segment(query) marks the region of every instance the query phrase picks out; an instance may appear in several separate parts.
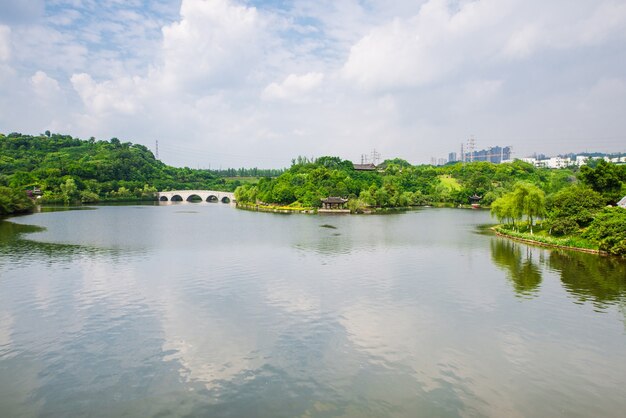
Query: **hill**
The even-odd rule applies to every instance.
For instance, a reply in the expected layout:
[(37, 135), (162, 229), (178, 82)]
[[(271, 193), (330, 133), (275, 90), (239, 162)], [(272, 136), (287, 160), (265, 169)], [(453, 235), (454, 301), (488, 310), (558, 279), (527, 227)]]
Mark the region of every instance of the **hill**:
[(123, 142), (116, 138), (106, 141), (93, 139), (83, 140), (66, 135), (50, 134), (35, 136), (12, 133), (7, 135), (0, 134), (0, 186), (7, 186), (13, 189), (39, 189), (42, 193), (42, 199), (47, 202), (81, 200), (85, 202), (94, 202), (100, 200), (122, 200), (150, 198), (156, 190), (189, 189), (208, 189), (232, 191), (239, 185), (239, 181), (230, 181), (207, 170), (171, 167), (156, 159), (150, 150), (143, 145)]

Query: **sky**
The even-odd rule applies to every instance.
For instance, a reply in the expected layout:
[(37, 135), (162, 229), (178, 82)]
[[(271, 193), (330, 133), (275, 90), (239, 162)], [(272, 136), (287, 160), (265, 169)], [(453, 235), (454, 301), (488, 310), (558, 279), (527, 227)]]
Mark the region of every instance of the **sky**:
[(109, 139), (113, 137), (147, 146), (154, 151), (158, 140), (160, 159), (169, 164), (197, 168), (257, 167), (264, 168), (288, 167), (296, 156), (316, 157), (329, 155), (360, 162), (361, 155), (377, 150), (383, 159), (400, 157), (414, 164), (430, 162), (431, 157), (446, 157), (473, 136), (478, 149), (510, 145), (516, 158), (537, 152), (549, 155), (582, 151), (626, 152), (626, 0), (315, 0), (0, 0), (0, 133), (40, 134), (47, 130), (83, 138)]

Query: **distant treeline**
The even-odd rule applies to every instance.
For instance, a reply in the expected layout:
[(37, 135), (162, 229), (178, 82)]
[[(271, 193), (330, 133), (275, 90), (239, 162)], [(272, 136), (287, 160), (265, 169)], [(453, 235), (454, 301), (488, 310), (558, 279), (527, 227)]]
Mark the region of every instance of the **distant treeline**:
[(285, 171), (284, 169), (261, 169), (254, 167), (256, 168), (232, 168), (216, 170), (208, 170), (219, 177), (235, 178), (233, 177), (277, 177)]
[(45, 135), (34, 136), (15, 133), (6, 135), (0, 134), (0, 185), (22, 191), (27, 189), (41, 193), (43, 202), (66, 201), (95, 202), (101, 200), (117, 200), (150, 199), (157, 190), (192, 189), (206, 189), (232, 191), (242, 183), (238, 180), (228, 180), (217, 174), (208, 170), (171, 167), (157, 160), (149, 149), (142, 145), (123, 142), (116, 138), (106, 141), (93, 139), (83, 140), (66, 135), (45, 133)]

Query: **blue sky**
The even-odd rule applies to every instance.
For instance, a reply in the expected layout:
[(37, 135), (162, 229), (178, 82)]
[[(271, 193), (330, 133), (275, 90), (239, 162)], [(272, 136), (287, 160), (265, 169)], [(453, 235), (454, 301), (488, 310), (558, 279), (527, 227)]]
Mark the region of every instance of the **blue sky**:
[(386, 158), (402, 157), (413, 163), (429, 162), (431, 157), (444, 157), (473, 135), (479, 148), (510, 144), (518, 158), (534, 152), (626, 151), (626, 19), (626, 3), (619, 0), (580, 1), (490, 0), (471, 1), (345, 0), (294, 1), (228, 0), (48, 0), (0, 0), (0, 132), (38, 133), (48, 130), (86, 138), (108, 139), (114, 137), (153, 146), (158, 139), (161, 159), (170, 164), (195, 167), (286, 167), (294, 156), (336, 155), (353, 160), (375, 148)]

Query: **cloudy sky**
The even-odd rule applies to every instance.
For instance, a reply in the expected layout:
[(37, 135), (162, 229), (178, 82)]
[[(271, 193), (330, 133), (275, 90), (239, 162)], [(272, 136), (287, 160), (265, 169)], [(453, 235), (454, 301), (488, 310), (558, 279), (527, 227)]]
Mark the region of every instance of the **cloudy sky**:
[(510, 144), (518, 158), (536, 152), (548, 154), (585, 151), (626, 152), (626, 2), (622, 0), (383, 0), (0, 0), (0, 132), (42, 133), (46, 130), (87, 138), (108, 139), (112, 137), (143, 144), (153, 149), (158, 139), (161, 160), (174, 165), (207, 168), (252, 166), (285, 168), (295, 156), (336, 155), (356, 161), (376, 148), (384, 158), (402, 157), (413, 163), (429, 162), (431, 157), (445, 157), (473, 135), (479, 148)]

